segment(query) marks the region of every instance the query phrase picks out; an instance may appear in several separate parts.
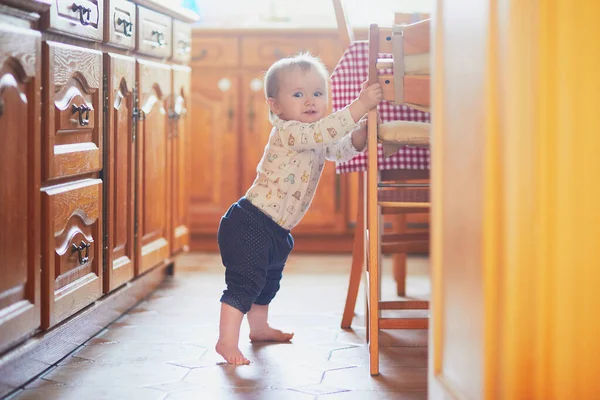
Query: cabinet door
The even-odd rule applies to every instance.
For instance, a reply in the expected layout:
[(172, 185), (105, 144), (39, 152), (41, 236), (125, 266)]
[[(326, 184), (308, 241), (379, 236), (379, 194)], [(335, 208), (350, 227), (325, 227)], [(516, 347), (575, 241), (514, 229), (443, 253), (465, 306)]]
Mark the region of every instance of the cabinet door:
[(102, 93), (102, 52), (50, 41), (43, 43), (44, 55), (44, 70), (46, 82), (44, 82), (44, 129), (43, 140), (44, 158), (43, 179), (48, 180), (74, 176), (86, 173), (100, 171), (102, 167)]
[(108, 292), (133, 278), (135, 253), (134, 240), (134, 204), (135, 182), (135, 152), (133, 124), (133, 92), (135, 85), (135, 60), (129, 57), (108, 53), (104, 57), (107, 84), (106, 88), (107, 108), (106, 120), (108, 124), (106, 134), (104, 171), (106, 199), (105, 205), (106, 243), (106, 251), (105, 255), (107, 268), (104, 278), (104, 291)]
[(102, 181), (98, 179), (84, 179), (76, 182), (62, 184), (42, 189), (43, 222), (42, 226), (43, 248), (43, 281), (42, 292), (44, 300), (43, 306), (42, 327), (46, 328), (60, 322), (99, 298), (102, 294)]
[(40, 161), (40, 56), (41, 50), (40, 33), (0, 24), (0, 139), (2, 143), (0, 150), (0, 336), (0, 352), (40, 326), (40, 172), (41, 168)]
[(136, 273), (140, 274), (163, 262), (170, 254), (169, 232), (170, 220), (171, 195), (169, 190), (170, 184), (170, 142), (167, 137), (168, 133), (168, 118), (167, 109), (169, 97), (171, 93), (171, 67), (149, 61), (137, 60), (137, 66), (139, 94), (140, 120), (138, 124), (137, 149), (138, 164), (137, 177), (137, 244)]
[(272, 129), (272, 125), (269, 120), (269, 108), (265, 100), (263, 72), (256, 71), (247, 73), (243, 76), (242, 85), (242, 114), (239, 118), (242, 122), (241, 135), (243, 148), (242, 157), (243, 164), (242, 169), (242, 191), (245, 192), (255, 180), (257, 174), (256, 169), (263, 155)]
[(190, 104), (191, 70), (189, 67), (173, 66), (173, 92), (170, 116), (172, 121), (171, 128), (172, 168), (172, 187), (171, 191), (172, 197), (172, 223), (171, 232), (172, 254), (189, 246), (189, 186), (191, 174), (189, 170), (191, 153), (190, 138), (191, 115), (188, 111)]
[(240, 154), (244, 151), (238, 138), (238, 90), (239, 80), (233, 72), (218, 70), (194, 69), (192, 75), (192, 99), (194, 122), (191, 129), (192, 135), (191, 141), (194, 154), (192, 161), (193, 178), (190, 182), (191, 186), (191, 204), (190, 209), (192, 234), (216, 234), (220, 219), (229, 206), (243, 194), (240, 185)]

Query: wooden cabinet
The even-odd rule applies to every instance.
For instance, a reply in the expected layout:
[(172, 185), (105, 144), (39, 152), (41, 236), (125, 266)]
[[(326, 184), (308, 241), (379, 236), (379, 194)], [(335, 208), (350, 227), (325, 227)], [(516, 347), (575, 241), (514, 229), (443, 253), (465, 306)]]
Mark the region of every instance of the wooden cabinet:
[(75, 182), (51, 186), (42, 190), (42, 200), (43, 266), (42, 270), (43, 278), (42, 294), (44, 298), (42, 327), (46, 328), (57, 323), (70, 316), (100, 297), (102, 292), (102, 179), (84, 179)]
[[(263, 154), (272, 126), (268, 119), (268, 107), (264, 97), (263, 76), (271, 63), (282, 57), (308, 51), (322, 58), (329, 70), (333, 69), (342, 53), (335, 33), (306, 31), (295, 34), (276, 31), (218, 31), (198, 29), (194, 32), (192, 51), (192, 78), (194, 119), (199, 122), (192, 125), (191, 144), (195, 152), (192, 169), (199, 178), (191, 181), (192, 198), (190, 207), (193, 248), (217, 250), (215, 237), (220, 219), (230, 205), (244, 194), (256, 177), (256, 168)], [(313, 240), (316, 245), (311, 250), (325, 249), (321, 235), (341, 234), (347, 240), (348, 228), (342, 196), (345, 188), (343, 178), (335, 174), (334, 163), (327, 163), (318, 190), (308, 213), (294, 230), (294, 234), (305, 237), (296, 242)], [(350, 241), (345, 249), (350, 249)]]
[(171, 252), (175, 253), (189, 247), (189, 183), (192, 178), (190, 171), (190, 160), (192, 153), (192, 149), (190, 145), (190, 130), (192, 121), (188, 109), (191, 104), (191, 67), (172, 65), (173, 92), (169, 114), (171, 121), (170, 133), (171, 149), (171, 194), (172, 198), (171, 205), (171, 225), (170, 232)]
[(134, 236), (135, 174), (134, 90), (136, 86), (134, 58), (107, 52), (104, 57), (106, 80), (106, 113), (105, 117), (107, 121), (104, 172), (107, 183), (105, 188), (107, 201), (104, 206), (106, 216), (105, 227), (106, 248), (105, 261), (106, 267), (104, 289), (107, 293), (134, 277), (135, 247)]
[(239, 178), (241, 144), (238, 139), (239, 113), (238, 101), (239, 85), (239, 78), (233, 71), (223, 70), (201, 70), (192, 68), (192, 110), (194, 121), (191, 130), (191, 146), (194, 152), (191, 162), (191, 167), (195, 177), (190, 182), (191, 197), (190, 212), (192, 233), (204, 234), (215, 238), (220, 218), (231, 203), (239, 198), (241, 190)]
[(166, 136), (170, 135), (167, 109), (172, 87), (170, 66), (149, 61), (137, 60), (137, 67), (140, 116), (138, 124), (137, 151), (137, 189), (138, 195), (137, 199), (138, 251), (136, 263), (136, 273), (140, 274), (155, 266), (170, 255), (170, 220), (171, 194), (170, 188), (171, 154), (171, 142)]
[(43, 179), (48, 180), (75, 176), (83, 173), (96, 172), (102, 168), (102, 112), (101, 108), (102, 82), (102, 52), (50, 41), (43, 43), (45, 83), (44, 103), (50, 106), (43, 108), (44, 127), (43, 154), (44, 160)]
[(110, 0), (54, 0), (49, 10), (44, 14), (42, 22), (45, 29), (78, 38), (84, 38), (95, 41), (101, 41), (103, 37), (103, 33), (104, 1)]
[[(192, 107), (191, 102), (191, 68), (180, 64), (189, 60), (191, 36), (189, 23), (196, 18), (164, 0), (0, 0), (0, 221), (0, 398), (4, 396), (74, 350), (115, 316), (149, 294), (172, 269), (176, 253), (189, 249), (189, 211)], [(41, 331), (22, 349), (19, 345)]]
[(40, 140), (41, 34), (28, 29), (27, 22), (18, 20), (10, 21), (3, 19), (0, 25), (0, 138), (2, 142), (0, 149), (0, 329), (0, 352), (9, 347), (32, 332), (40, 326), (40, 221)]

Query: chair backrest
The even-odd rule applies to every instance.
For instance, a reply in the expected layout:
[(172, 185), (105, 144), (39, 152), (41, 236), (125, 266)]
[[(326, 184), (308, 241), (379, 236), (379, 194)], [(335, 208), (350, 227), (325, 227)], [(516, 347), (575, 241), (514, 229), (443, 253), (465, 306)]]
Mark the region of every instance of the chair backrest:
[(349, 22), (347, 14), (344, 9), (343, 0), (332, 0), (334, 8), (337, 24), (339, 37), (342, 45), (345, 50), (354, 41), (354, 32)]
[[(390, 27), (381, 27), (375, 24), (371, 25), (369, 33), (369, 84), (379, 82), (382, 87), (384, 100), (392, 101), (398, 104), (405, 104), (410, 107), (424, 111), (429, 111), (430, 101), (430, 84), (429, 67), (430, 59), (429, 55), (430, 49), (430, 20), (425, 20), (417, 23), (403, 26), (397, 25)], [(393, 58), (378, 58), (381, 53), (392, 54)]]

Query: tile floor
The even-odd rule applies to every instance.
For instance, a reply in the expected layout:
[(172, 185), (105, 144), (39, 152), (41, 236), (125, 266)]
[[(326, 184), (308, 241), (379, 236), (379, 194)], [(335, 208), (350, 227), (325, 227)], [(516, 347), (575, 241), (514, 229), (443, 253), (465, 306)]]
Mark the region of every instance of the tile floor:
[[(249, 343), (247, 325), (243, 324), (240, 348), (253, 363), (248, 366), (226, 366), (213, 350), (218, 331), (219, 296), (223, 288), (223, 268), (217, 255), (196, 253), (183, 256), (178, 261), (175, 276), (167, 281), (152, 295), (42, 376), (14, 395), (10, 399), (79, 399), (224, 400), (228, 399), (285, 400), (341, 399), (350, 400), (421, 400), (427, 398), (427, 330), (404, 331), (400, 330), (381, 331), (381, 376), (373, 378), (369, 374), (369, 361), (365, 338), (362, 295), (356, 309), (357, 314), (352, 330), (339, 329), (347, 284), (350, 256), (292, 255), (285, 272), (281, 290), (270, 309), (271, 325), (295, 331), (292, 344), (271, 344), (253, 345)], [(429, 291), (427, 258), (417, 257), (409, 260), (409, 294), (426, 296)], [(383, 291), (386, 298), (393, 292), (393, 280), (386, 277)], [(385, 272), (391, 270), (387, 259)]]

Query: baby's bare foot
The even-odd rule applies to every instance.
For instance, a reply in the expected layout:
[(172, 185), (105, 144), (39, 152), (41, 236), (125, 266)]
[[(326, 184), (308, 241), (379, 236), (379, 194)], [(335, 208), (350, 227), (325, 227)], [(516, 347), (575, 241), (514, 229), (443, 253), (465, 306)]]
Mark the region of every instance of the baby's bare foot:
[(244, 357), (242, 353), (236, 345), (229, 345), (220, 341), (215, 346), (216, 352), (222, 356), (229, 364), (238, 365), (246, 365), (250, 364), (250, 361)]
[(266, 326), (268, 327), (257, 330), (251, 331), (249, 337), (252, 342), (289, 342), (293, 338), (294, 334), (292, 333), (286, 333), (276, 329)]

